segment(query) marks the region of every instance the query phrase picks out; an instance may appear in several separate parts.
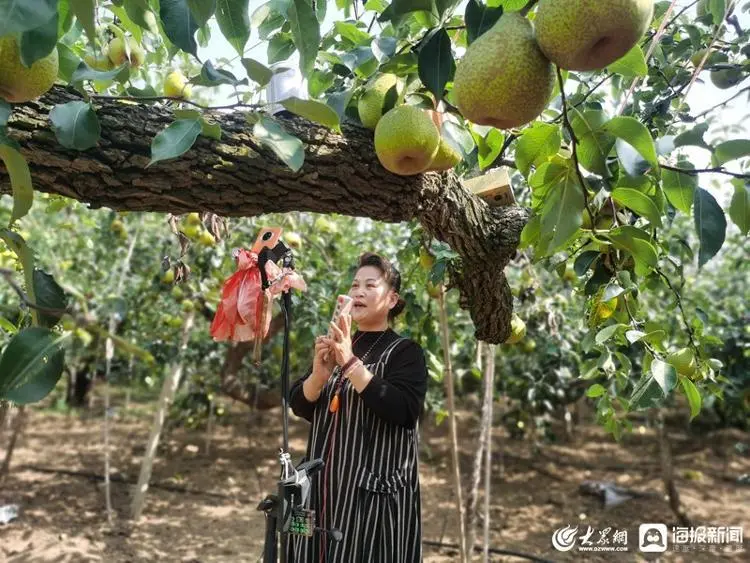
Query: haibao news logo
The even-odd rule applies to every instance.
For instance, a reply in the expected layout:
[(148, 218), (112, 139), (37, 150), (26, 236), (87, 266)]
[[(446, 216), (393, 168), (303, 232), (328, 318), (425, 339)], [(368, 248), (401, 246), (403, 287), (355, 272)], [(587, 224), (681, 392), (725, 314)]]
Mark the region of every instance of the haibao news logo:
[(659, 523), (647, 523), (639, 525), (639, 550), (646, 553), (664, 553), (667, 549), (667, 526)]

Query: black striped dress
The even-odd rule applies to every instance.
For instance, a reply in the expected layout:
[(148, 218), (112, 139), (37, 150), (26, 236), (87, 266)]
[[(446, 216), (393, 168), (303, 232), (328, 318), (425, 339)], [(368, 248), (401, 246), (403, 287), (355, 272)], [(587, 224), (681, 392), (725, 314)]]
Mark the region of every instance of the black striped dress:
[(323, 458), (327, 461), (324, 469), (313, 478), (309, 508), (315, 510), (319, 527), (326, 529), (336, 528), (342, 532), (343, 538), (339, 543), (317, 532), (310, 538), (291, 535), (287, 559), (292, 563), (414, 563), (422, 560), (420, 491), (418, 469), (418, 436), (417, 421), (422, 409), (427, 386), (427, 370), (423, 351), (419, 345), (389, 329), (384, 332), (354, 333), (354, 354), (360, 358), (371, 349), (364, 363), (374, 377), (360, 395), (347, 380), (340, 394), (340, 407), (336, 413), (329, 413), (329, 406), (340, 375), (337, 367), (316, 403), (311, 403), (304, 397), (302, 384), (309, 374), (295, 382), (290, 390), (290, 405), (294, 413), (312, 422), (305, 459)]

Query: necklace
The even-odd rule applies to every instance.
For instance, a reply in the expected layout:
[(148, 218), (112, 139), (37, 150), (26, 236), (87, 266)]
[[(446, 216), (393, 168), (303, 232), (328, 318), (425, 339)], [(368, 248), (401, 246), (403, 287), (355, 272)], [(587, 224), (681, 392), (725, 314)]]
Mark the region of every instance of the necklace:
[[(341, 373), (338, 383), (329, 407), (329, 412), (334, 413), (338, 411), (340, 404), (340, 393), (344, 383), (345, 379)], [(383, 331), (362, 357), (360, 361), (364, 364), (370, 353), (383, 337), (387, 331)], [(365, 333), (361, 333), (358, 337), (352, 344), (352, 349), (354, 348), (354, 344), (361, 338), (363, 337)]]

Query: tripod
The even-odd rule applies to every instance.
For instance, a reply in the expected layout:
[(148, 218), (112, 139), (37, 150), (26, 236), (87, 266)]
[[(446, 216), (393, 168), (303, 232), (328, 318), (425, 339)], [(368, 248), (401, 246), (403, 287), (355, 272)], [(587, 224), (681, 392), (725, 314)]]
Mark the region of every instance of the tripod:
[[(310, 537), (316, 532), (327, 534), (335, 541), (340, 541), (343, 536), (339, 530), (323, 530), (315, 526), (315, 511), (303, 508), (309, 499), (311, 484), (310, 478), (324, 466), (324, 460), (316, 459), (305, 461), (295, 468), (291, 461), (291, 456), (288, 450), (288, 405), (289, 383), (289, 336), (291, 328), (291, 290), (282, 293), (281, 306), (284, 316), (284, 330), (281, 372), (281, 391), (283, 434), (282, 447), (279, 454), (281, 472), (276, 494), (269, 494), (258, 505), (256, 509), (265, 513), (265, 533), (263, 563), (277, 563), (280, 543), (280, 563), (286, 563), (289, 534), (296, 534)], [(263, 248), (259, 254), (258, 263), (261, 274), (262, 286), (264, 290), (270, 285), (264, 268), (268, 260), (283, 260), (283, 267), (294, 268), (294, 261), (292, 252), (280, 239), (274, 248)]]

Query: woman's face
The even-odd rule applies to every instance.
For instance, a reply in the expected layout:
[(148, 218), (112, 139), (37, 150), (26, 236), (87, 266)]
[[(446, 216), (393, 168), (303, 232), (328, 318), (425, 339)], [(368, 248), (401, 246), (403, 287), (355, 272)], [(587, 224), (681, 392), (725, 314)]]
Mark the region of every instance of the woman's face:
[(368, 329), (372, 330), (383, 329), (387, 326), (388, 313), (397, 303), (398, 297), (385, 280), (381, 271), (375, 266), (365, 266), (357, 270), (350, 289), (349, 295), (354, 301), (351, 313), (352, 320), (358, 324), (360, 329)]

